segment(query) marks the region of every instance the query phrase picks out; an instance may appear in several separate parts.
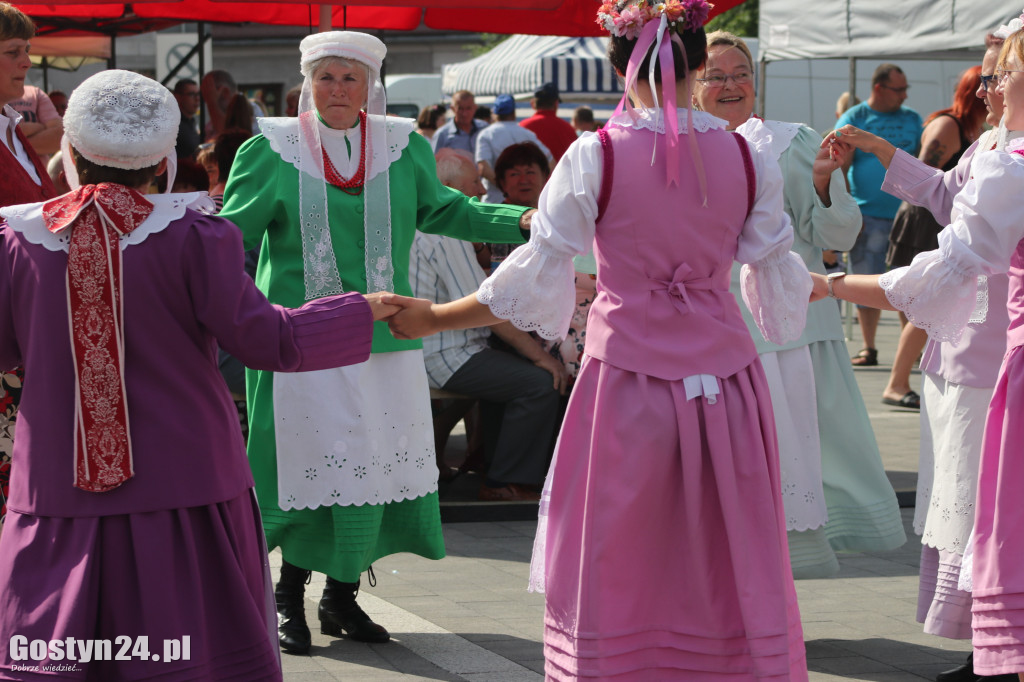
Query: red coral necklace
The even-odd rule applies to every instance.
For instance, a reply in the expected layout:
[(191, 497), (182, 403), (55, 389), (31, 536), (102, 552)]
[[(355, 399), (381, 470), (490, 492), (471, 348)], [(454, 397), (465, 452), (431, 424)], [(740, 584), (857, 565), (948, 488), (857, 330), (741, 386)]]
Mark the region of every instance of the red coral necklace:
[(366, 112), (359, 112), (359, 124), (362, 128), (361, 132), (359, 165), (355, 174), (348, 180), (343, 179), (331, 161), (325, 148), (322, 150), (325, 176), (327, 182), (337, 187), (346, 193), (352, 195), (359, 195), (362, 191), (365, 179), (366, 155), (366, 142), (368, 135), (368, 131), (366, 127)]

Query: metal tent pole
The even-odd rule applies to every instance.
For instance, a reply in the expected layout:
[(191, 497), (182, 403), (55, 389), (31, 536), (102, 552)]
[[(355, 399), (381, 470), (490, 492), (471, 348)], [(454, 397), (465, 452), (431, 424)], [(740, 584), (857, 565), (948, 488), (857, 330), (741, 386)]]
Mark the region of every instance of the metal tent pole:
[[(856, 57), (849, 57), (849, 83), (848, 81), (849, 103), (852, 105), (855, 100), (857, 61)], [(845, 326), (845, 338), (850, 341), (853, 337), (853, 319), (855, 310), (852, 302), (846, 301), (844, 306)], [(850, 272), (851, 262), (849, 252), (846, 255), (846, 266), (847, 272)]]

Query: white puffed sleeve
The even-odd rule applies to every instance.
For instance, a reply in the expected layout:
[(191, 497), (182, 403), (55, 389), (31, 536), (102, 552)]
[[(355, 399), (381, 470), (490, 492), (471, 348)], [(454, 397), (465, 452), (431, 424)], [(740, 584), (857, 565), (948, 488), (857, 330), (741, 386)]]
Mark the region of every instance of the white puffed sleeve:
[(939, 249), (918, 254), (909, 266), (893, 270), (881, 276), (879, 282), (891, 304), (905, 313), (912, 324), (927, 331), (934, 340), (958, 343), (977, 303), (979, 277), (1005, 273), (1009, 269), (1011, 258), (1024, 235), (1024, 206), (1019, 195), (1024, 184), (1024, 157), (1017, 153), (989, 151), (977, 154), (973, 164), (973, 176), (954, 199), (950, 225), (939, 233)]
[(478, 301), (489, 306), (496, 316), (510, 320), (518, 329), (537, 332), (546, 339), (565, 338), (576, 304), (573, 257), (592, 250), (598, 208), (597, 203), (601, 183), (602, 149), (597, 134), (587, 133), (572, 144), (560, 160), (539, 199), (539, 211), (533, 216), (529, 243), (515, 250), (480, 287), (477, 296)]
[(790, 219), (783, 209), (783, 182), (779, 166), (767, 145), (752, 147), (752, 157), (757, 183), (754, 205), (740, 235), (736, 260), (744, 265), (741, 271), (741, 294), (760, 331), (769, 342), (782, 344), (798, 339), (804, 329), (812, 282), (806, 267), (799, 255), (790, 251), (794, 238)]

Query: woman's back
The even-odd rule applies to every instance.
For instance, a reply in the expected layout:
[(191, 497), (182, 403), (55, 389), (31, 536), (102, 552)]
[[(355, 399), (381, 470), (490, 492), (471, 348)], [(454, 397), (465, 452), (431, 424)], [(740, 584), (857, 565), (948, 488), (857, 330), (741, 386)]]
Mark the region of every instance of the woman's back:
[(743, 155), (748, 143), (738, 136), (718, 129), (696, 134), (707, 180), (707, 203), (704, 207), (695, 164), (688, 153), (688, 137), (680, 135), (680, 185), (665, 186), (665, 154), (657, 155), (650, 164), (655, 132), (644, 129), (609, 127), (605, 157), (603, 185), (615, 187), (597, 224), (594, 242), (598, 268), (598, 294), (593, 305), (586, 352), (622, 368), (673, 380), (702, 372), (726, 377), (752, 361), (755, 350), (729, 288), (730, 271), (756, 190), (752, 162)]

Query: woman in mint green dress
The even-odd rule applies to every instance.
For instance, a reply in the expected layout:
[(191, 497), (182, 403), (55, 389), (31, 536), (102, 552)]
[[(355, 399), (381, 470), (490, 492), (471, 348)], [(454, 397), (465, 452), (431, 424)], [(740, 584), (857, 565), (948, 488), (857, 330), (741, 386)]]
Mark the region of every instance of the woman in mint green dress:
[[(246, 249), (261, 246), (256, 282), (271, 302), (290, 307), (331, 293), (389, 291), (409, 294), (408, 260), (415, 229), (480, 242), (522, 242), (520, 207), (474, 202), (438, 182), (429, 142), (414, 133), (416, 121), (385, 116), (385, 99), (379, 73), (386, 48), (377, 38), (357, 32), (329, 32), (309, 36), (301, 42), (303, 83), (299, 118), (260, 118), (261, 133), (241, 147), (227, 184), (222, 216), (234, 221), (243, 231)], [(250, 430), (248, 450), (269, 547), (281, 547), (285, 564), (276, 592), (281, 646), (287, 653), (308, 653), (311, 638), (303, 613), (303, 585), (311, 570), (327, 574), (327, 585), (319, 607), (321, 633), (367, 641), (388, 642), (388, 631), (371, 621), (355, 602), (360, 574), (379, 558), (398, 552), (412, 552), (431, 559), (443, 558), (429, 394), (420, 343), (395, 340), (384, 323), (375, 328), (371, 360), (343, 371), (310, 372), (295, 376), (247, 370)]]

